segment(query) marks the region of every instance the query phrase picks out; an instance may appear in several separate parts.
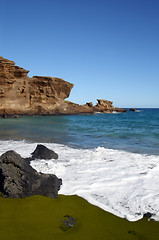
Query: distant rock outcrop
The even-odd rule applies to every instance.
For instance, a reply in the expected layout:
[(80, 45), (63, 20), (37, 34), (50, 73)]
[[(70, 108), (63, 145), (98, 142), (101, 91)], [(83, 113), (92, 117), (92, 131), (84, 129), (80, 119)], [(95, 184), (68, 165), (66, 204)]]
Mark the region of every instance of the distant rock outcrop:
[(113, 102), (107, 100), (101, 99), (97, 99), (98, 102), (96, 106), (95, 107), (95, 108), (97, 112), (110, 113), (114, 111), (115, 111), (115, 107), (111, 104), (113, 104)]
[(56, 113), (59, 114), (87, 114), (104, 113), (120, 112), (124, 112), (128, 111), (126, 109), (116, 108), (111, 104), (114, 104), (110, 101), (102, 99), (98, 99), (97, 101), (99, 102), (94, 107), (92, 103), (86, 103), (85, 105), (81, 105), (68, 101), (64, 101), (58, 108), (57, 106)]
[(111, 113), (114, 112), (124, 112), (128, 111), (126, 109), (116, 108), (112, 105), (114, 103), (112, 102), (107, 100), (101, 99), (97, 99), (98, 102), (94, 109), (95, 109), (95, 112)]
[(48, 196), (54, 198), (56, 198), (59, 190), (62, 183), (62, 180), (57, 178), (55, 175), (51, 174), (45, 174), (39, 173), (30, 166), (29, 163), (18, 154), (14, 151), (9, 151), (1, 155), (0, 160), (0, 191), (3, 197), (16, 198), (21, 198), (30, 196), (35, 195), (41, 195)]
[(136, 108), (130, 108), (129, 110), (133, 112), (136, 112), (137, 111)]
[(92, 103), (86, 103), (85, 105), (81, 105), (64, 100), (70, 96), (70, 92), (74, 85), (71, 83), (67, 82), (60, 78), (40, 76), (34, 76), (30, 79), (27, 75), (29, 71), (15, 65), (15, 63), (0, 56), (0, 114), (2, 117), (22, 115), (50, 115), (73, 114), (93, 114), (97, 112), (110, 113), (114, 111), (118, 112), (122, 112), (127, 111), (119, 108), (114, 108), (111, 101), (106, 100), (98, 99), (98, 104), (94, 107)]

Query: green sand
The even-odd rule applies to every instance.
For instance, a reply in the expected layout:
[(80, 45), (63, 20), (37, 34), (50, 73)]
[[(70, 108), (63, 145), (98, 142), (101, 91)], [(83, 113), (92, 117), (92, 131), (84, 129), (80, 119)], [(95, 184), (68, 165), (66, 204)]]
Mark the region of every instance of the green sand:
[[(85, 200), (77, 196), (67, 196), (59, 195), (58, 199), (53, 199), (41, 196), (35, 196), (23, 199), (8, 199), (0, 197), (0, 240), (53, 240), (61, 240), (65, 239), (76, 240), (80, 239), (89, 240), (130, 240), (150, 240), (159, 240), (159, 222), (149, 221), (145, 218), (136, 222), (131, 222), (108, 213), (97, 207), (90, 204)], [(76, 224), (72, 227), (68, 227), (64, 225), (63, 220), (66, 219), (65, 215), (68, 215), (74, 218)]]

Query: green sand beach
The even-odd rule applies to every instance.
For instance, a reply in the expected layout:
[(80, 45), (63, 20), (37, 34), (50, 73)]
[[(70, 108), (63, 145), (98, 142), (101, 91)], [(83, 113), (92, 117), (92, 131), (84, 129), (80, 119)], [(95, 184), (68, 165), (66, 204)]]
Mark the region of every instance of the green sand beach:
[[(107, 239), (112, 240), (157, 240), (159, 235), (158, 232), (159, 226), (159, 222), (150, 221), (146, 218), (135, 222), (130, 222), (125, 219), (120, 218), (102, 210), (99, 208), (90, 204), (82, 198), (77, 196), (69, 196), (59, 195), (57, 199), (40, 196), (36, 196), (20, 199), (11, 199), (0, 197), (0, 240), (37, 240), (66, 239), (76, 240), (80, 239), (93, 240), (103, 240)], [(64, 224), (69, 216), (74, 219), (74, 226), (68, 226)]]

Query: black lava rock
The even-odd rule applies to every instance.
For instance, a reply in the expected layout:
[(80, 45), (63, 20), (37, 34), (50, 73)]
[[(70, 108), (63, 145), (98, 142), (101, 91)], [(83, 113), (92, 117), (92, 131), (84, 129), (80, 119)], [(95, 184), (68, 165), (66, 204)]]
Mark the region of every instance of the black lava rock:
[(135, 112), (136, 112), (136, 108), (131, 108), (128, 110)]
[(58, 158), (58, 154), (54, 152), (55, 151), (49, 149), (45, 146), (40, 144), (39, 143), (33, 153), (31, 153), (32, 155), (32, 159), (43, 159), (47, 160), (52, 159), (56, 159)]
[(29, 165), (30, 164), (18, 154), (14, 151), (9, 151), (1, 155), (0, 160), (0, 193), (1, 191), (3, 197), (16, 198), (21, 198), (30, 196), (35, 195), (39, 195), (48, 196), (54, 198), (56, 198), (59, 190), (62, 183), (62, 180), (57, 178), (55, 175), (51, 174), (45, 174), (39, 173)]
[(66, 219), (62, 220), (62, 224), (59, 226), (62, 231), (67, 231), (71, 229), (76, 225), (77, 225), (77, 220), (69, 215), (65, 215), (64, 218)]
[(153, 216), (153, 213), (147, 212), (143, 215), (143, 217), (150, 218)]

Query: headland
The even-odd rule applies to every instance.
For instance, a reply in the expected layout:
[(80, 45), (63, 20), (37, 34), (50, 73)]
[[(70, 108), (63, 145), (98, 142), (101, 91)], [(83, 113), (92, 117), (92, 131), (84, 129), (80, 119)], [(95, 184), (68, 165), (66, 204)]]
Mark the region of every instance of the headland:
[(97, 112), (109, 113), (116, 112), (125, 112), (125, 109), (117, 108), (113, 107), (113, 102), (107, 100), (99, 99), (97, 100), (98, 102), (95, 106), (90, 102), (83, 105), (64, 100), (69, 97), (72, 87), (73, 89), (74, 84), (68, 82), (60, 78), (55, 77), (43, 76), (33, 76), (31, 79), (28, 75), (28, 71), (21, 67), (15, 65), (15, 62), (4, 58), (0, 56), (0, 115), (3, 116), (30, 115), (57, 115), (80, 114), (93, 114)]

